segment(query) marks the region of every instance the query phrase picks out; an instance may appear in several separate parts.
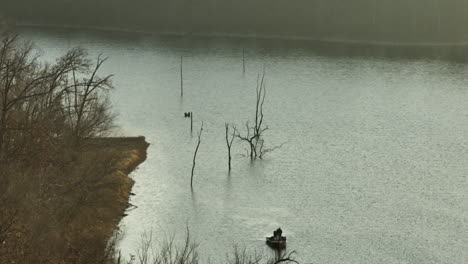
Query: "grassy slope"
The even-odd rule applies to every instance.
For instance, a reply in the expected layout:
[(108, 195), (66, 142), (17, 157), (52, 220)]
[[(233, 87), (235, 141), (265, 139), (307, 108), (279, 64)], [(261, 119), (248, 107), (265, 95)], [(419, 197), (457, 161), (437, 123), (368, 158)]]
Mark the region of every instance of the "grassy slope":
[(137, 138), (106, 138), (89, 140), (83, 146), (79, 152), (63, 153), (67, 162), (51, 165), (45, 174), (40, 177), (47, 180), (39, 181), (34, 173), (26, 172), (27, 182), (22, 181), (20, 185), (30, 189), (17, 205), (19, 212), (15, 226), (4, 245), (0, 245), (0, 263), (104, 263), (104, 253), (108, 242), (116, 229), (128, 206), (129, 195), (134, 182), (127, 175), (146, 159), (147, 144), (144, 137)]

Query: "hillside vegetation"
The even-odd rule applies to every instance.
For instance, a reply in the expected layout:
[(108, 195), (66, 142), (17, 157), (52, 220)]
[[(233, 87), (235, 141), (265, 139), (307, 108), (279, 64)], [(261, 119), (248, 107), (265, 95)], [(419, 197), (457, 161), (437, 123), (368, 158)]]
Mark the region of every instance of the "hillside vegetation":
[(109, 76), (100, 76), (99, 69), (106, 58), (99, 58), (94, 63), (87, 55), (85, 50), (78, 48), (72, 49), (52, 64), (43, 63), (34, 46), (15, 37), (3, 36), (0, 40), (0, 263), (105, 263), (113, 258), (108, 242), (128, 205), (128, 200), (133, 181), (126, 175), (146, 158), (147, 145), (143, 138), (129, 139), (102, 139), (96, 137), (108, 135), (113, 126), (113, 117), (107, 98), (108, 91), (113, 88)]

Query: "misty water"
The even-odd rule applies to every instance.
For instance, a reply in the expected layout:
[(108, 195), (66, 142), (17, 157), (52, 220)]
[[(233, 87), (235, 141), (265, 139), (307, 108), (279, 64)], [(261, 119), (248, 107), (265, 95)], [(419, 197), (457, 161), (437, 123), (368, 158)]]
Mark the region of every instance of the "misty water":
[[(122, 222), (126, 234), (121, 244), (124, 254), (135, 252), (142, 232), (151, 230), (159, 240), (174, 234), (183, 235), (187, 226), (200, 245), (202, 259), (220, 260), (236, 244), (269, 253), (263, 239), (280, 225), (288, 239), (288, 249), (297, 251), (299, 260), (310, 263), (466, 263), (468, 259), (468, 166), (468, 69), (467, 65), (436, 61), (352, 57), (329, 57), (318, 54), (305, 43), (288, 45), (284, 42), (213, 38), (166, 37), (127, 33), (30, 28), (20, 28), (20, 33), (25, 38), (33, 40), (49, 60), (63, 54), (68, 49), (78, 45), (87, 48), (93, 57), (101, 53), (110, 58), (104, 69), (105, 73), (113, 73), (116, 88), (111, 96), (121, 134), (129, 136), (144, 135), (149, 143), (148, 158), (132, 175), (136, 182), (131, 203), (137, 206)], [(235, 141), (232, 173), (228, 174), (224, 122), (235, 123), (242, 132), (244, 121), (254, 118), (256, 77), (264, 66), (266, 70), (265, 124), (270, 128), (264, 137), (268, 146), (284, 145), (263, 160), (252, 162), (244, 156), (244, 146)], [(193, 154), (197, 142), (196, 131), (190, 134), (190, 121), (182, 116), (187, 111), (194, 112), (194, 130), (198, 129), (203, 120), (205, 127), (195, 169), (194, 192), (190, 192), (190, 176)], [(180, 97), (179, 57), (184, 55), (184, 98)], [(242, 48), (246, 55), (246, 74), (242, 75)]]

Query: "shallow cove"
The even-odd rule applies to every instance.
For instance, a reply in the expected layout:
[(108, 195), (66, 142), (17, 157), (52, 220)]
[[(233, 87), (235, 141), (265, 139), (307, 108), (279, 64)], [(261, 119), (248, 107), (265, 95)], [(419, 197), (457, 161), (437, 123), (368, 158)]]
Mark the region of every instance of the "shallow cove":
[[(77, 45), (84, 46), (94, 57), (101, 53), (110, 58), (103, 71), (115, 74), (114, 83), (117, 88), (112, 95), (112, 101), (119, 115), (118, 121), (124, 135), (144, 135), (149, 143), (148, 159), (133, 175), (136, 182), (131, 203), (137, 206), (122, 222), (128, 232), (121, 246), (126, 253), (135, 252), (141, 232), (152, 229), (157, 236), (164, 237), (175, 232), (182, 235), (187, 224), (200, 243), (202, 258), (223, 259), (234, 243), (267, 251), (264, 238), (280, 225), (288, 239), (288, 248), (298, 252), (300, 261), (318, 263), (463, 263), (468, 257), (466, 234), (468, 215), (467, 191), (468, 129), (468, 77), (466, 65), (436, 61), (338, 57), (327, 57), (306, 46), (282, 42), (211, 38), (164, 37), (136, 34), (83, 30), (70, 31), (57, 29), (19, 28), (22, 38), (32, 39), (50, 60)], [(268, 93), (265, 108), (265, 122), (270, 127), (265, 142), (271, 146), (287, 143), (264, 160), (253, 162), (239, 154), (233, 158), (233, 171), (228, 175), (224, 128), (224, 122), (236, 123), (241, 128), (244, 121), (253, 118), (256, 77), (266, 67)], [(204, 120), (205, 130), (199, 152), (194, 183), (194, 193), (190, 193), (190, 176), (192, 155), (196, 145), (196, 135), (190, 133), (190, 122), (183, 117), (183, 112), (193, 111), (196, 130)], [(180, 98), (179, 57), (184, 55), (184, 97)], [(242, 75), (242, 48), (246, 51), (246, 75)], [(236, 143), (234, 153), (245, 154), (243, 147)]]

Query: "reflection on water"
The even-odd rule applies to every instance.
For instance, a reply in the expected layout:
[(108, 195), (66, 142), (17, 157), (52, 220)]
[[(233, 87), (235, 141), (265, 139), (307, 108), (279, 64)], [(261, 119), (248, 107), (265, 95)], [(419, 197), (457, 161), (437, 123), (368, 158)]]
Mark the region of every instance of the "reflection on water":
[[(134, 252), (141, 232), (150, 229), (162, 236), (176, 232), (182, 234), (188, 224), (200, 243), (203, 255), (214, 259), (223, 258), (234, 243), (265, 250), (264, 238), (280, 225), (288, 239), (288, 247), (297, 251), (301, 260), (317, 263), (465, 263), (467, 258), (468, 183), (466, 178), (468, 154), (468, 78), (466, 66), (432, 61), (389, 60), (365, 58), (326, 57), (315, 54), (313, 50), (300, 46), (276, 46), (263, 42), (229, 39), (197, 39), (83, 31), (66, 32), (61, 30), (21, 29), (23, 37), (33, 39), (51, 60), (72, 46), (83, 45), (93, 56), (102, 53), (111, 58), (104, 71), (115, 74), (114, 82), (117, 88), (112, 97), (122, 131), (126, 135), (144, 135), (151, 144), (147, 160), (133, 175), (136, 181), (132, 203), (138, 206), (123, 222), (128, 234), (122, 243), (125, 252)], [(233, 157), (233, 172), (227, 173), (227, 151), (224, 139), (224, 122), (231, 122), (241, 127), (244, 121), (254, 116), (255, 87), (257, 74), (265, 66), (267, 70), (267, 98), (265, 106), (265, 122), (270, 128), (266, 136), (267, 144), (273, 145), (286, 144), (265, 159), (252, 163), (240, 154)], [(197, 141), (196, 135), (190, 134), (190, 121), (182, 116), (188, 110), (194, 113), (194, 129), (204, 122), (205, 128), (195, 171), (194, 192), (190, 192), (190, 176), (192, 157)], [(180, 99), (179, 56), (184, 56), (184, 98)], [(242, 75), (242, 48), (246, 49), (247, 73)], [(233, 153), (244, 154), (243, 146), (235, 142)]]

